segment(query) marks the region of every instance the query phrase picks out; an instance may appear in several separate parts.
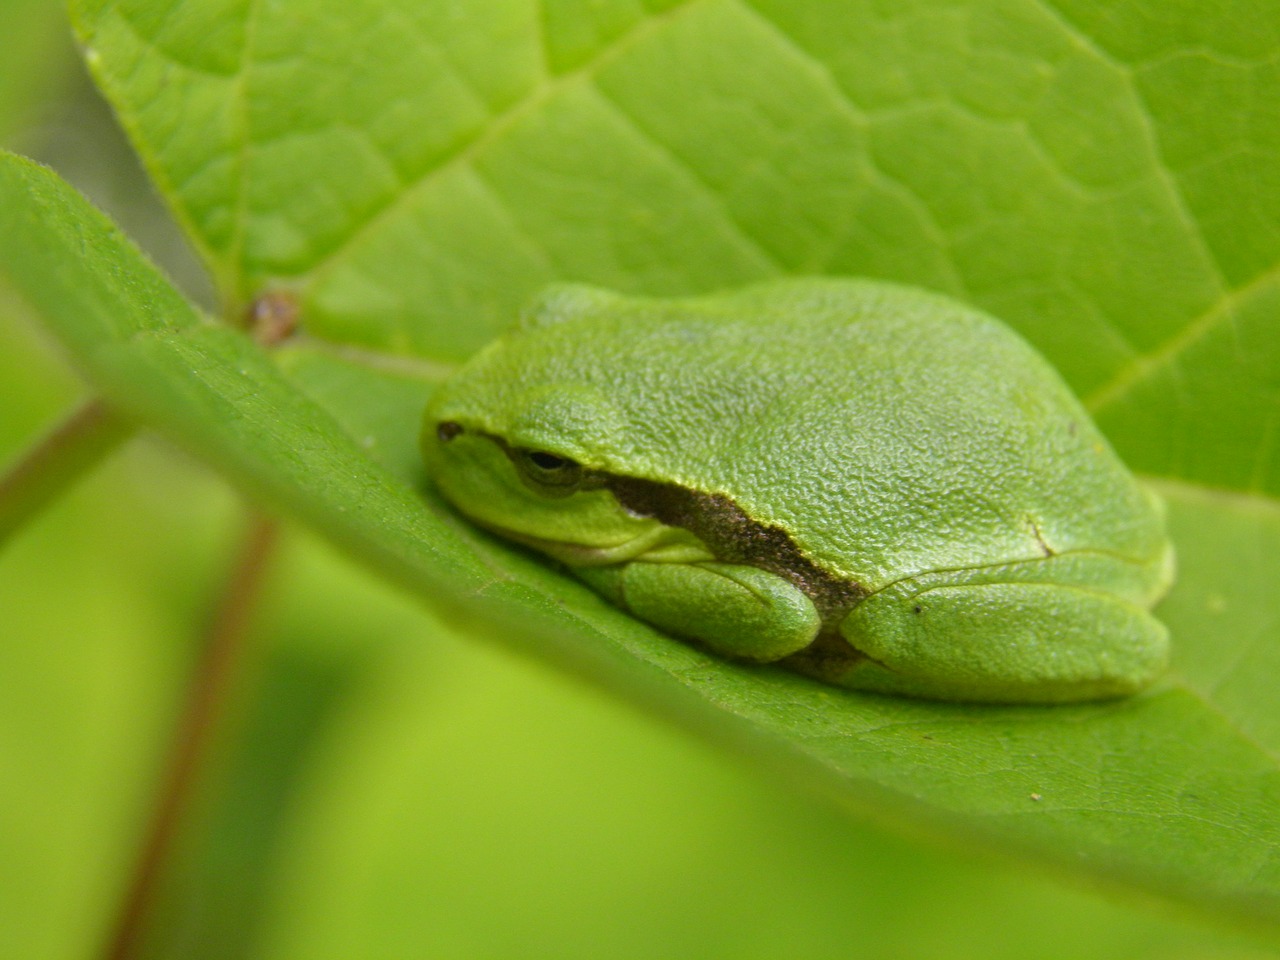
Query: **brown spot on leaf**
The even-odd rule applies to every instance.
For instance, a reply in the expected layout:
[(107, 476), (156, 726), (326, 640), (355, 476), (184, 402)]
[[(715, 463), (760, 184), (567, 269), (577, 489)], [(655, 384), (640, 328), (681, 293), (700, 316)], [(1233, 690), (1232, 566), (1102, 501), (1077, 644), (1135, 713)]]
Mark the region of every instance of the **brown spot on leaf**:
[(296, 296), (289, 291), (277, 290), (263, 293), (254, 300), (247, 311), (247, 325), (254, 339), (263, 346), (274, 346), (288, 338), (297, 328), (300, 310)]

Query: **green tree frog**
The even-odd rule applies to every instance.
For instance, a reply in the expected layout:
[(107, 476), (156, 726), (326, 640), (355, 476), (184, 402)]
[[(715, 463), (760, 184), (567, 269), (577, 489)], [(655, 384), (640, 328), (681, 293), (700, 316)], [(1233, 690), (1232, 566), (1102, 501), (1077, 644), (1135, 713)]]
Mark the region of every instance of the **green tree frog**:
[(555, 286), (536, 299), (511, 330), (469, 360), (438, 391), (427, 407), (421, 443), (429, 473), (447, 500), (478, 525), (549, 555), (614, 604), (660, 629), (736, 660), (782, 663), (838, 686), (928, 698), (1001, 702), (1065, 702), (1130, 694), (1150, 682), (1166, 665), (1169, 635), (1149, 610), (1171, 584), (1174, 556), (1158, 498), (1135, 481), (1054, 369), (1011, 329), (984, 313), (926, 291), (869, 280), (803, 278), (777, 281), (693, 299), (645, 299), (578, 285)]

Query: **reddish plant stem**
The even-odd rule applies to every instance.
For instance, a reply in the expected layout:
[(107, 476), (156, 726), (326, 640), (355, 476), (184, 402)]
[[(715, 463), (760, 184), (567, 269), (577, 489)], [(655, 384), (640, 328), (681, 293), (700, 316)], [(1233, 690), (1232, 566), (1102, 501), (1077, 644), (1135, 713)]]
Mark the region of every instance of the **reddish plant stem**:
[(184, 820), (232, 687), (236, 682), (269, 565), (280, 534), (276, 521), (253, 513), (227, 581), (210, 621), (182, 712), (176, 724), (165, 771), (157, 786), (156, 799), (113, 929), (102, 954), (104, 960), (134, 960), (139, 955), (162, 877)]
[(77, 409), (39, 440), (0, 475), (0, 541), (4, 540), (69, 486), (132, 435), (134, 427), (99, 400), (90, 400)]

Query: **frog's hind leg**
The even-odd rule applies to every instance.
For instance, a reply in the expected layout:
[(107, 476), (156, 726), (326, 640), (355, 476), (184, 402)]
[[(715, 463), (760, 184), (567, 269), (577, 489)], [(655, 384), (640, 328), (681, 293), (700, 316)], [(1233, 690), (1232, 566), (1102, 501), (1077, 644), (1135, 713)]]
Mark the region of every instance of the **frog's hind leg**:
[(926, 584), (917, 580), (898, 583), (863, 600), (840, 624), (840, 634), (862, 657), (832, 680), (847, 687), (949, 700), (1000, 702), (1062, 702), (1105, 698), (1132, 693), (1149, 683), (1167, 664), (1168, 638), (1166, 628), (1142, 606), (1095, 588), (1022, 581)]

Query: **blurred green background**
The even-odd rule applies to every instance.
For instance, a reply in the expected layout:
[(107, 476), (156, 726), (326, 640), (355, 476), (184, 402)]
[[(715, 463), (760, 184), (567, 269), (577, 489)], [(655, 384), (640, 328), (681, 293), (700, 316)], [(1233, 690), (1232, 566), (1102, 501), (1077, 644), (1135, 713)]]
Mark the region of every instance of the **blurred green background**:
[[(883, 832), (711, 748), (545, 668), (457, 638), (411, 603), (292, 528), (272, 570), (253, 646), (155, 908), (146, 953), (154, 958), (647, 957), (1248, 957), (1270, 955), (1240, 933), (1212, 929), (1182, 908), (1069, 885), (1031, 870)], [(6, 546), (0, 560), (0, 958), (84, 958), (99, 955), (135, 854), (200, 637), (244, 526), (242, 503), (218, 479), (157, 440), (137, 438)], [(48, 0), (0, 0), (0, 142), (48, 162), (115, 216), (195, 299), (208, 301), (208, 287), (75, 57), (62, 9)], [(0, 290), (0, 455), (9, 460), (83, 397), (83, 388), (14, 298)]]

